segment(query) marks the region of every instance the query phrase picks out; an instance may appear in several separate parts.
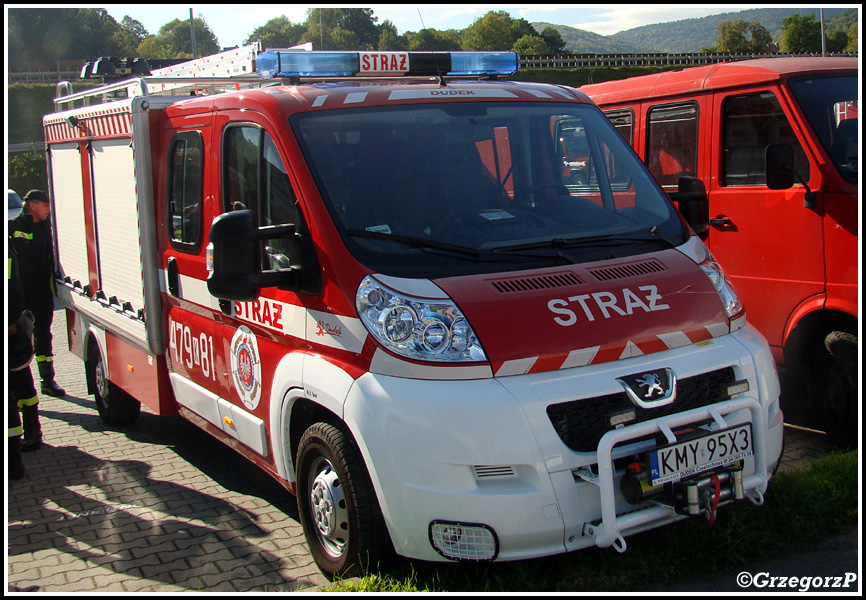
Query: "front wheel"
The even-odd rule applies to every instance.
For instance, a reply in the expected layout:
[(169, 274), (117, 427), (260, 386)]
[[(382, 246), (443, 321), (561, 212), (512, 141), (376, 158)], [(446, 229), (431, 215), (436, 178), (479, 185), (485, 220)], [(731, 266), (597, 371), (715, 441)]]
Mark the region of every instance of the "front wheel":
[(826, 423), (825, 428), (830, 439), (835, 446), (846, 449), (856, 446), (859, 420), (859, 409), (857, 387), (857, 339), (854, 335), (839, 331), (834, 331), (825, 338), (825, 345), (828, 355), (823, 365), (824, 391), (823, 415)]
[(297, 494), (300, 520), (312, 555), (321, 571), (327, 576), (354, 576), (385, 565), (392, 552), (391, 543), (371, 481), (359, 451), (351, 438), (342, 428), (329, 423), (315, 423), (302, 435), (297, 453)]

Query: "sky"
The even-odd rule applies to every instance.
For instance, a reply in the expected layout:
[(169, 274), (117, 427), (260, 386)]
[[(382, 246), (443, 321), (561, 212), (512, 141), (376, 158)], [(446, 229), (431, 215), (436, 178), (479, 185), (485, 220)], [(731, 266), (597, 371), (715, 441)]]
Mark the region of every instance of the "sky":
[[(400, 34), (425, 28), (445, 29), (463, 29), (490, 10), (504, 10), (514, 18), (523, 18), (530, 22), (547, 22), (570, 26), (604, 35), (644, 25), (756, 8), (756, 5), (707, 5), (693, 6), (656, 4), (624, 5), (574, 5), (564, 4), (523, 6), (453, 5), (391, 5), (380, 6), (362, 5), (372, 9), (380, 24), (387, 19), (392, 21)], [(195, 5), (182, 7), (175, 5), (101, 5), (119, 22), (126, 15), (139, 21), (150, 33), (155, 34), (162, 25), (175, 19), (188, 20), (191, 7), (195, 17), (204, 17), (222, 47), (240, 46), (252, 31), (274, 17), (284, 15), (293, 23), (305, 22), (308, 5), (264, 5), (227, 3), (220, 5)]]

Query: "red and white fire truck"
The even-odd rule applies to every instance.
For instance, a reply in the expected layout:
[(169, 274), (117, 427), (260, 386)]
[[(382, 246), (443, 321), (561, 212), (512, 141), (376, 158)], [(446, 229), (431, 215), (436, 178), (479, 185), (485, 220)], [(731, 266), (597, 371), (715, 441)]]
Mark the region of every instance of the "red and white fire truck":
[[(44, 117), (56, 233), (59, 296), (67, 309), (70, 349), (82, 358), (97, 408), (107, 424), (130, 423), (143, 404), (159, 415), (178, 412), (263, 468), (298, 497), (299, 513), (315, 561), (326, 575), (356, 572), (395, 553), (416, 559), (481, 561), (525, 559), (595, 546), (626, 550), (625, 536), (694, 515), (713, 515), (718, 505), (745, 498), (760, 505), (782, 450), (783, 418), (773, 357), (764, 338), (747, 323), (744, 308), (712, 257), (610, 122), (584, 94), (564, 87), (496, 80), (519, 67), (514, 53), (302, 52), (270, 49), (238, 60), (235, 79), (136, 79), (56, 99), (58, 112)], [(582, 177), (570, 177), (562, 137), (580, 149)], [(248, 88), (253, 62), (262, 80)]]
[(842, 447), (857, 446), (861, 400), (858, 391), (859, 274), (858, 101), (859, 60), (854, 57), (779, 57), (718, 64), (585, 86), (581, 88), (597, 103), (644, 160), (657, 180), (679, 203), (680, 210), (723, 267), (748, 307), (750, 321), (766, 336), (782, 373), (783, 405), (789, 417), (798, 412), (796, 422), (827, 431), (829, 437)]

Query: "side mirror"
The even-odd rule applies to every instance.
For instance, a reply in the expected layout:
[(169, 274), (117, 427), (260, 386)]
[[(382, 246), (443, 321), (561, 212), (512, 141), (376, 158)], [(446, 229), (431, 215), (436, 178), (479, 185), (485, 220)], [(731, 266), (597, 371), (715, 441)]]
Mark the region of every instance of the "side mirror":
[(793, 168), (794, 154), (792, 146), (774, 144), (767, 146), (765, 153), (766, 167), (766, 183), (768, 188), (775, 190), (789, 189), (793, 186), (796, 180), (796, 175)]
[(210, 244), (208, 249), (210, 269), (207, 281), (209, 292), (214, 296), (221, 299), (242, 302), (254, 300), (259, 297), (262, 287), (280, 287), (287, 289), (296, 285), (298, 267), (293, 267), (288, 270), (262, 272), (262, 241), (285, 236), (290, 237), (294, 236), (294, 225), (275, 226), (258, 228), (254, 212), (247, 210), (224, 213), (215, 218), (211, 225), (209, 236)]
[(678, 191), (670, 193), (671, 200), (675, 202), (681, 214), (699, 237), (703, 240), (707, 238), (709, 230), (709, 202), (705, 186), (700, 179), (688, 176), (681, 176), (678, 181)]

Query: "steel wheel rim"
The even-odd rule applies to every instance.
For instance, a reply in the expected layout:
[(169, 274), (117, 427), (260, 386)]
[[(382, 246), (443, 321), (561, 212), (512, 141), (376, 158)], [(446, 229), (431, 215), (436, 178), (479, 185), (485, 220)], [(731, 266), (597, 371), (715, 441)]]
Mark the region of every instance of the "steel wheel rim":
[(343, 555), (347, 547), (349, 539), (348, 514), (345, 499), (339, 479), (335, 470), (328, 460), (320, 457), (315, 460), (311, 469), (312, 481), (309, 494), (310, 506), (310, 513), (319, 542), (327, 554), (333, 558), (338, 558)]

